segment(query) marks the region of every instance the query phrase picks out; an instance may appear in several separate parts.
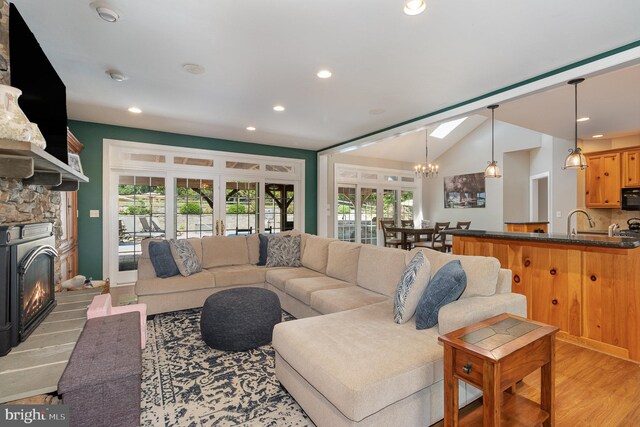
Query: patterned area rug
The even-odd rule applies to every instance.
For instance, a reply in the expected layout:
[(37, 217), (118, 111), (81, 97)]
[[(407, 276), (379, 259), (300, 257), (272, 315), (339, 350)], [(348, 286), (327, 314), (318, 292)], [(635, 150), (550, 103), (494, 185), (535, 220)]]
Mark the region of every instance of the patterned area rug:
[[(274, 359), (276, 354), (270, 345), (245, 352), (228, 352), (212, 349), (202, 340), (199, 327), (200, 309), (194, 309), (158, 315), (147, 323), (147, 345), (143, 353), (142, 406), (142, 426), (192, 427), (199, 426), (313, 426), (312, 422), (291, 396), (281, 387), (275, 376)], [(283, 312), (283, 320), (292, 320), (291, 316)]]

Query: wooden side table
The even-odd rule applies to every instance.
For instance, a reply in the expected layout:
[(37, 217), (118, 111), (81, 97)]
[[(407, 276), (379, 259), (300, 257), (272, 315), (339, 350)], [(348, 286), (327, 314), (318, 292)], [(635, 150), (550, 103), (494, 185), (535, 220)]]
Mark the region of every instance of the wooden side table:
[[(555, 335), (559, 328), (508, 314), (502, 314), (497, 316), (439, 337), (444, 346), (444, 395), (445, 401), (444, 426), (471, 425), (489, 427), (505, 425), (535, 425), (554, 426), (554, 375)], [(458, 380), (462, 380), (483, 390), (483, 405), (467, 415), (461, 420), (458, 416)], [(515, 383), (539, 368), (541, 368), (541, 405), (515, 394)]]

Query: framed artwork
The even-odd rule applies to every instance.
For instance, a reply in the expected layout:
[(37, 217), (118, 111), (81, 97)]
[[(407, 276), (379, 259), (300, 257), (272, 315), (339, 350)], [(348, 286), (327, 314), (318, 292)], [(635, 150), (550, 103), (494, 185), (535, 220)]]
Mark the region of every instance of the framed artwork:
[(444, 208), (484, 208), (486, 203), (485, 183), (484, 172), (477, 173), (444, 177)]
[(83, 171), (80, 158), (78, 154), (72, 153), (68, 153), (68, 164), (76, 171), (82, 174), (83, 174)]

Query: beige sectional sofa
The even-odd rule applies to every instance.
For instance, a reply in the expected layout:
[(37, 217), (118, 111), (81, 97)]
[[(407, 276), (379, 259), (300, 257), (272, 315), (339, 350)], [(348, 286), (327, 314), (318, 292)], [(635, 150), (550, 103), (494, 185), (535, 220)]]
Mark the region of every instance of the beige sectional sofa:
[[(393, 299), (400, 276), (415, 252), (350, 243), (302, 234), (301, 256), (302, 268), (258, 268), (259, 236), (211, 237), (190, 240), (205, 270), (190, 277), (156, 278), (145, 243), (139, 265), (139, 279), (135, 286), (139, 301), (147, 303), (149, 314), (201, 306), (208, 295), (226, 288), (241, 286), (263, 286), (278, 294), (283, 308), (299, 320), (279, 324), (274, 328), (273, 345), (276, 351), (276, 375), (281, 382), (318, 426), (422, 426), (431, 424), (443, 418), (443, 354), (437, 336), (503, 312), (526, 316), (526, 301), (523, 295), (511, 293), (511, 271), (502, 269), (495, 258), (448, 255), (426, 249), (422, 250), (431, 263), (432, 275), (451, 259), (459, 259), (467, 276), (467, 287), (459, 300), (440, 309), (437, 326), (427, 330), (416, 330), (414, 318), (401, 325), (393, 322)], [(478, 389), (460, 383), (460, 404), (464, 405), (481, 395)]]

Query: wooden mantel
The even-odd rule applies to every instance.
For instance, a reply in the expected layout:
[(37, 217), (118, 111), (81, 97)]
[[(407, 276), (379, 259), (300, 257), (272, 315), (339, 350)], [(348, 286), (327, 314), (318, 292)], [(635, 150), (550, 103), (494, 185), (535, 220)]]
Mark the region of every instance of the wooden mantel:
[(523, 294), (527, 297), (527, 312), (530, 319), (558, 326), (561, 330), (557, 337), (588, 347), (623, 358), (640, 361), (640, 247), (611, 247), (562, 243), (540, 240), (508, 238), (453, 235), (453, 252), (457, 254), (491, 256), (498, 258), (502, 267), (512, 270), (512, 291)]

